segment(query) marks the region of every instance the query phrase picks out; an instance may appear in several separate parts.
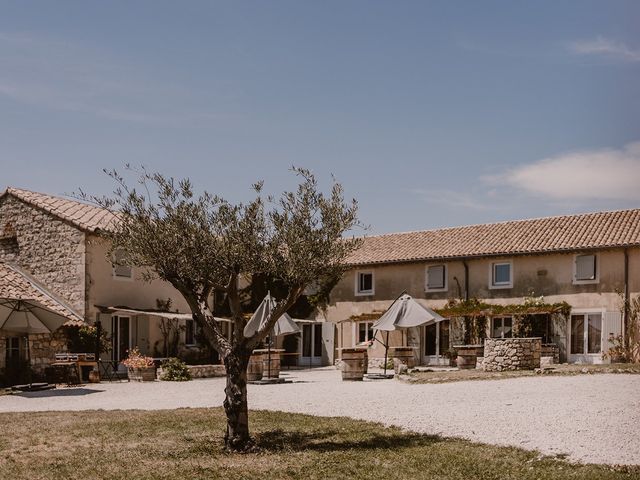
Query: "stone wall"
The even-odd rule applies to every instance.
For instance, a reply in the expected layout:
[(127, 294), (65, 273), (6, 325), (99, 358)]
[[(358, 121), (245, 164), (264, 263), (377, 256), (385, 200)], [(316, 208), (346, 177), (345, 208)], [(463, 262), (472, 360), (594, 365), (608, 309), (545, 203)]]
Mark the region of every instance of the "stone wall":
[(540, 367), (541, 350), (541, 338), (489, 338), (485, 340), (483, 367), (484, 371), (527, 370), (534, 369)]
[[(37, 374), (43, 374), (46, 367), (55, 360), (55, 353), (66, 352), (67, 348), (66, 338), (60, 329), (52, 334), (35, 334), (29, 335), (29, 350), (31, 361), (32, 370)], [(25, 336), (21, 334), (11, 335), (3, 332), (0, 336), (0, 370), (6, 367), (6, 338), (12, 336)], [(22, 349), (22, 354), (26, 361), (26, 350)]]
[[(42, 210), (25, 203), (7, 194), (0, 202), (0, 236), (6, 235), (0, 243), (0, 262), (12, 262), (29, 273), (51, 291), (70, 303), (73, 308), (83, 315), (85, 310), (85, 250), (84, 233), (77, 228), (50, 215)], [(5, 234), (10, 231), (10, 236)]]

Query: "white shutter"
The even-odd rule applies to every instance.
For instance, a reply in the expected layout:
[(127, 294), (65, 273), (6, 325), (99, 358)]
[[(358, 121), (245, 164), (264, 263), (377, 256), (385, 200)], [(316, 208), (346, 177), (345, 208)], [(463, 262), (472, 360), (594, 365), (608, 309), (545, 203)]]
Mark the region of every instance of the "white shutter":
[(605, 312), (603, 319), (602, 332), (602, 352), (605, 353), (613, 346), (608, 338), (612, 335), (615, 337), (622, 334), (622, 317), (621, 312)]
[[(112, 314), (99, 313), (97, 318), (101, 323), (102, 330), (105, 331), (109, 339), (113, 340), (112, 323)], [(103, 360), (111, 359), (111, 353), (101, 353), (99, 357)], [(111, 350), (111, 345), (109, 345), (109, 350)]]
[(334, 361), (334, 348), (335, 328), (335, 324), (331, 322), (322, 322), (322, 341), (323, 348), (322, 357), (323, 363), (329, 365), (333, 365)]

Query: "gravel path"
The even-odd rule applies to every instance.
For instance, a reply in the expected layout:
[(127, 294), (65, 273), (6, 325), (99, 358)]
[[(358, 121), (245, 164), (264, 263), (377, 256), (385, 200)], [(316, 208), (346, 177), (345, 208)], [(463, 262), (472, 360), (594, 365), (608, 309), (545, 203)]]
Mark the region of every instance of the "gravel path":
[[(585, 462), (613, 464), (640, 464), (640, 375), (595, 375), (532, 377), (503, 380), (462, 382), (434, 385), (410, 385), (394, 380), (355, 382), (341, 382), (339, 371), (329, 367), (315, 370), (283, 372), (293, 383), (281, 385), (249, 386), (250, 408), (279, 410), (325, 416), (345, 416), (403, 427), (417, 432), (461, 437), (476, 441), (538, 450), (546, 454), (567, 454), (570, 459)], [(118, 409), (161, 409), (220, 406), (223, 399), (224, 379), (217, 378), (180, 383), (163, 382), (145, 383), (106, 383), (75, 388), (61, 388), (53, 391), (0, 397), (0, 412), (57, 410)]]

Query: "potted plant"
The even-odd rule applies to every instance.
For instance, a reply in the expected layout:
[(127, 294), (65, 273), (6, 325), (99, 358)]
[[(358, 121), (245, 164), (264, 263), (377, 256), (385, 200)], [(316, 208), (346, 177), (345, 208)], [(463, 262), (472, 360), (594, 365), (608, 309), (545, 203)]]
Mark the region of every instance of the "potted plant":
[(457, 357), (458, 353), (456, 349), (452, 347), (450, 347), (444, 354), (445, 357), (449, 359), (449, 365), (453, 367), (457, 366)]
[(137, 346), (128, 352), (128, 356), (122, 363), (128, 368), (128, 376), (130, 380), (137, 381), (154, 381), (156, 377), (156, 368), (152, 357), (142, 355)]

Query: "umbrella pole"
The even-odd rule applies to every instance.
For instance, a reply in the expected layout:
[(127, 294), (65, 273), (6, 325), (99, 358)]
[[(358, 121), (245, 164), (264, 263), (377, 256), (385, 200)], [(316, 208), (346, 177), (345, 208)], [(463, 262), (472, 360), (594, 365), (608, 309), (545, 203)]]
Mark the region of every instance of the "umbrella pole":
[(271, 374), (270, 369), (271, 371), (271, 353), (270, 349), (271, 343), (271, 335), (269, 335), (268, 340), (268, 378), (271, 378)]
[(388, 355), (389, 339), (389, 333), (387, 330), (386, 334), (385, 349), (384, 368), (384, 374), (386, 377), (387, 371), (387, 359)]
[(29, 336), (27, 332), (26, 337), (27, 361), (27, 369), (28, 369), (27, 373), (29, 381), (29, 390), (31, 390), (32, 384), (31, 362), (30, 348), (29, 343)]

